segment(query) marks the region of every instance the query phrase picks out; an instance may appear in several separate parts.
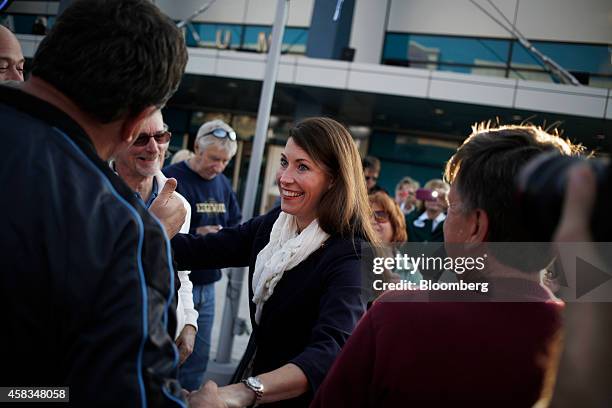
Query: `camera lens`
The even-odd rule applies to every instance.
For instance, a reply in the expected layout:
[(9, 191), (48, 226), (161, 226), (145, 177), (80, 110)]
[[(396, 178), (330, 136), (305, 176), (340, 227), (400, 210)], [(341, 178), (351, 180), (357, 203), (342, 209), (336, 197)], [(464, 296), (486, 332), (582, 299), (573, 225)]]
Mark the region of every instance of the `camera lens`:
[(591, 230), (594, 240), (607, 242), (612, 241), (612, 228), (610, 216), (610, 172), (608, 164), (602, 160), (589, 160), (584, 157), (561, 156), (555, 153), (548, 153), (537, 156), (525, 165), (519, 174), (517, 182), (518, 197), (524, 222), (534, 242), (550, 242), (559, 221), (565, 194), (569, 170), (574, 165), (585, 162), (589, 164), (595, 173), (597, 182), (597, 196), (591, 222)]

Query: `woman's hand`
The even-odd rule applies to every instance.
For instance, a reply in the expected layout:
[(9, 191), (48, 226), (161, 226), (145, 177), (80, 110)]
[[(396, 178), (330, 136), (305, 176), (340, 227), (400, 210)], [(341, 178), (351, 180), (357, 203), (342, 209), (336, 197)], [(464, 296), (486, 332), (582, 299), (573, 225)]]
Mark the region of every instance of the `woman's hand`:
[[(297, 397), (305, 393), (308, 389), (308, 381), (302, 370), (296, 364), (289, 363), (273, 371), (257, 375), (260, 381), (264, 385), (263, 398), (257, 402), (262, 404), (284, 400)], [(240, 408), (253, 405), (256, 400), (256, 396), (255, 392), (242, 383), (238, 383), (219, 388), (218, 392), (220, 399), (224, 401), (228, 408)]]

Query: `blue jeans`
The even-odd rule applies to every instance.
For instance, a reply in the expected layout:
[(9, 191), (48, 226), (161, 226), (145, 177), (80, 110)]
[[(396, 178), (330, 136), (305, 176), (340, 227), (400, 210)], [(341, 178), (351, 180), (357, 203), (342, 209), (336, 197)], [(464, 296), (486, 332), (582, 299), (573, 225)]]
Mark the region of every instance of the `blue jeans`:
[(211, 343), (211, 333), (214, 319), (215, 307), (215, 298), (214, 283), (209, 284), (193, 286), (193, 294), (194, 306), (199, 314), (198, 321), (198, 329), (192, 354), (179, 369), (179, 380), (183, 388), (189, 391), (197, 390), (202, 384), (204, 374), (207, 368)]

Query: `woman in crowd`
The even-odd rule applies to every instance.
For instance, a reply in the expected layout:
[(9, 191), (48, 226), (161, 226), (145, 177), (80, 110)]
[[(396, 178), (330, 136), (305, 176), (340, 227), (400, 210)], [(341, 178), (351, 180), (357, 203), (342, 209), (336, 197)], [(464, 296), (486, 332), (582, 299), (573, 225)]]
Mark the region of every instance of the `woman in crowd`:
[(373, 214), (374, 228), (382, 244), (401, 244), (407, 240), (407, 234), (405, 230), (405, 222), (404, 217), (399, 207), (386, 193), (381, 192), (377, 192), (368, 196)]
[(416, 192), (420, 187), (419, 182), (410, 177), (406, 176), (400, 180), (396, 186), (395, 193), (395, 201), (399, 206), (404, 216), (413, 215), (415, 219), (418, 212), (417, 205)]
[(407, 229), (410, 242), (443, 242), (443, 225), (446, 218), (447, 202), (447, 197), (450, 187), (447, 183), (440, 179), (432, 179), (425, 184), (424, 189), (428, 190), (431, 194), (430, 199), (423, 200), (424, 204), (424, 212), (407, 225)]
[[(400, 249), (401, 245), (407, 241), (406, 225), (404, 216), (400, 208), (394, 200), (385, 193), (381, 192), (377, 192), (368, 196), (371, 205), (374, 229), (378, 235), (378, 239), (382, 245), (381, 251), (388, 257), (394, 257)], [(392, 281), (405, 280), (417, 282), (421, 279), (421, 275), (418, 271), (406, 270), (388, 270), (383, 275), (383, 279), (387, 281)]]
[(292, 130), (282, 155), (276, 180), (281, 194), (281, 207), (234, 228), (226, 228), (217, 233), (204, 236), (177, 235), (172, 242), (179, 269), (196, 269), (249, 266), (250, 314), (253, 330), (248, 346), (234, 378), (242, 382), (219, 388), (218, 395), (230, 408), (277, 402), (274, 406), (307, 406), (341, 348), (364, 311), (364, 300), (361, 295), (360, 246), (362, 241), (377, 242), (371, 223), (370, 212), (359, 154), (349, 132), (333, 119), (311, 118), (300, 123)]

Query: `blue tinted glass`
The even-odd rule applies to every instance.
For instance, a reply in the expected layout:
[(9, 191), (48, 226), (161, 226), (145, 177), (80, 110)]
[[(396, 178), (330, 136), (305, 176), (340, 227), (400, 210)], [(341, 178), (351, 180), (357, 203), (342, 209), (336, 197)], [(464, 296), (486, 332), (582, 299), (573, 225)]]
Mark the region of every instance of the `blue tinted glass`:
[(404, 60), (408, 58), (408, 48), (409, 36), (405, 34), (396, 34), (390, 33), (386, 35), (386, 39), (384, 48), (383, 53), (383, 59), (397, 59)]
[[(220, 45), (226, 46), (228, 48), (238, 48), (240, 41), (242, 31), (242, 27), (238, 25), (224, 24), (192, 23), (193, 28), (195, 29), (201, 40), (200, 45), (207, 47), (216, 47)], [(188, 27), (186, 33), (186, 42), (188, 46), (197, 46), (196, 42), (191, 31)]]
[[(200, 46), (208, 47), (237, 49), (242, 48), (253, 50), (260, 51), (262, 47), (259, 43), (264, 41), (264, 35), (267, 40), (271, 34), (272, 29), (268, 26), (245, 26), (228, 24), (193, 23), (193, 28), (200, 37)], [(283, 40), (283, 52), (299, 54), (305, 54), (306, 47), (308, 36), (308, 28), (286, 28)], [(197, 46), (191, 29), (186, 28), (186, 41), (187, 45), (193, 47)]]
[[(284, 33), (282, 50), (285, 52), (299, 54), (305, 54), (308, 35), (308, 29), (304, 28), (286, 28)], [(245, 29), (243, 48), (263, 52), (263, 43), (264, 39), (269, 40), (272, 31), (272, 28), (268, 26), (246, 26)]]
[[(509, 77), (540, 81), (555, 81), (544, 69), (542, 63), (534, 56), (525, 50), (518, 42), (513, 40), (425, 35), (405, 33), (386, 33), (383, 55), (383, 62), (420, 68), (485, 75), (505, 76), (510, 44), (513, 44)], [(608, 79), (612, 72), (610, 56), (612, 45), (575, 44), (534, 41), (533, 43), (540, 51), (549, 56), (565, 68), (571, 71), (586, 72), (591, 74), (589, 85), (603, 87), (608, 87), (612, 79)]]
[(56, 18), (55, 16), (40, 15), (18, 14), (7, 14), (5, 15), (0, 15), (0, 24), (5, 25), (11, 28), (17, 34), (32, 34), (35, 21), (39, 17), (45, 17), (47, 30), (51, 28), (55, 22)]
[(265, 26), (246, 26), (245, 29), (243, 48), (248, 49), (262, 51), (264, 37), (267, 40), (271, 33), (271, 27)]
[(432, 36), (416, 35), (410, 35), (409, 59), (413, 60), (426, 61), (435, 61), (448, 63), (505, 67), (509, 49), (510, 41), (506, 40), (488, 39), (453, 37)]
[[(605, 45), (594, 45), (541, 42), (534, 41), (533, 45), (544, 54), (550, 57), (567, 70), (604, 74), (612, 74), (612, 66), (610, 63), (610, 53), (609, 46)], [(542, 64), (521, 45), (516, 41), (512, 55), (512, 64), (517, 68), (527, 68), (542, 69)]]
[(36, 19), (36, 15), (26, 15), (14, 14), (12, 16), (14, 33), (19, 34), (32, 34), (33, 25)]
[(300, 54), (305, 54), (306, 50), (306, 46), (308, 38), (308, 29), (304, 28), (286, 28), (283, 39), (283, 46), (282, 48), (283, 52), (293, 53)]
[(454, 67), (447, 65), (436, 66), (437, 63), (448, 64), (459, 64), (483, 66), (497, 68), (505, 68), (510, 42), (506, 40), (453, 37), (435, 36), (408, 34), (388, 33), (386, 39), (383, 54), (383, 59), (407, 60), (411, 61), (411, 66), (437, 69), (458, 72), (473, 72), (468, 67)]

